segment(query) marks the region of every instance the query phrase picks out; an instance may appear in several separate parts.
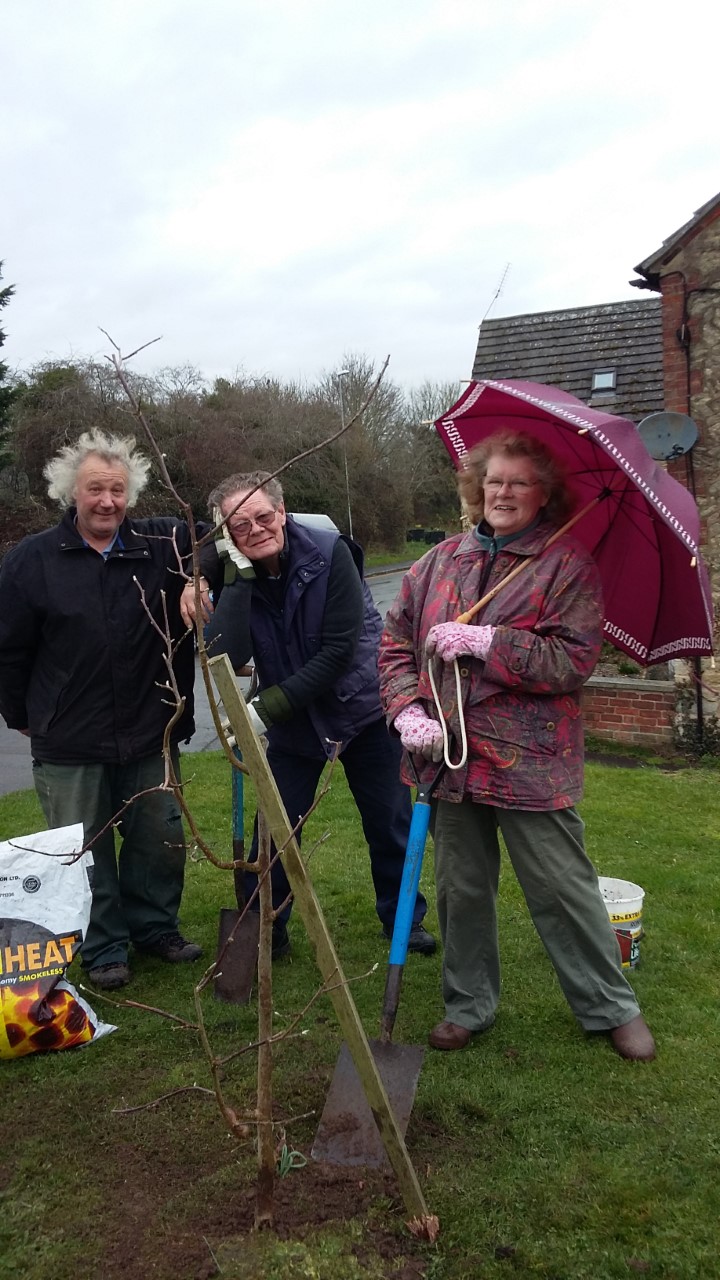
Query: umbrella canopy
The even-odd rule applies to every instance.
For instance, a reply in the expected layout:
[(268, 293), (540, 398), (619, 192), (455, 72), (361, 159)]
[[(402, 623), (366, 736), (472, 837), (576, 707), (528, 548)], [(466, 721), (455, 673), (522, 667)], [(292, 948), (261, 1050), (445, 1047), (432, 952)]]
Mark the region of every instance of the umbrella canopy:
[(632, 421), (596, 410), (556, 388), (530, 382), (491, 380), (471, 383), (457, 403), (434, 424), (458, 468), (468, 450), (500, 429), (526, 432), (542, 441), (565, 464), (577, 511), (596, 498), (600, 499), (574, 526), (572, 534), (593, 553), (602, 579), (605, 607), (605, 637), (643, 666), (712, 652), (712, 600), (708, 577), (699, 552), (700, 517), (693, 496), (650, 457)]

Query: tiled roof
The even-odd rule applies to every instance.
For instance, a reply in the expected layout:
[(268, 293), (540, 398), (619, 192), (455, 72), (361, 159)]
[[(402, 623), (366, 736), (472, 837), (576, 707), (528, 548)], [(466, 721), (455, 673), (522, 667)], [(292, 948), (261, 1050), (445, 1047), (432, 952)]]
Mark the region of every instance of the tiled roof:
[[(638, 421), (648, 414), (663, 409), (663, 382), (661, 298), (651, 298), (486, 320), (481, 324), (472, 378), (506, 378), (523, 379), (560, 387), (589, 405)], [(595, 372), (615, 370), (616, 384), (614, 392), (593, 393), (593, 376)]]
[(690, 220), (665, 240), (660, 248), (634, 268), (644, 279), (640, 281), (633, 280), (629, 283), (645, 289), (649, 282), (651, 287), (658, 288), (659, 268), (668, 264), (679, 250), (710, 220), (716, 217), (720, 206), (720, 193), (714, 196), (698, 209)]

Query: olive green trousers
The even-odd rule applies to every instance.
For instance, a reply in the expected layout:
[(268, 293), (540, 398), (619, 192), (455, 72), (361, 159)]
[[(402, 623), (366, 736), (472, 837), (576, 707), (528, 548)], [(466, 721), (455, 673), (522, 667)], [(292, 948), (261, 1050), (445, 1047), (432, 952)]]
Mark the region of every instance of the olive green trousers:
[[(93, 894), (90, 921), (80, 952), (85, 969), (128, 960), (128, 942), (147, 945), (176, 930), (183, 887), (186, 850), (180, 810), (172, 791), (149, 790), (163, 783), (165, 768), (162, 753), (121, 764), (92, 764), (60, 765), (35, 762), (32, 771), (35, 785), (49, 828), (83, 822), (86, 842), (91, 842), (93, 861), (91, 876)], [(114, 827), (106, 825), (117, 815), (119, 847), (116, 855)], [(179, 778), (179, 758), (174, 751), (174, 765)], [(126, 810), (125, 803), (137, 797)]]
[(536, 929), (554, 967), (563, 992), (578, 1021), (587, 1031), (605, 1031), (630, 1022), (640, 1011), (633, 991), (623, 973), (619, 947), (598, 887), (597, 876), (584, 848), (582, 821), (574, 808), (537, 812), (503, 809), (466, 799), (459, 804), (441, 801), (434, 805), (431, 826), (434, 838), (438, 917), (443, 945), (443, 997), (448, 1021), (477, 1032), (493, 1023), (500, 994), (500, 966), (496, 904), (500, 867), (499, 832), (502, 836)]

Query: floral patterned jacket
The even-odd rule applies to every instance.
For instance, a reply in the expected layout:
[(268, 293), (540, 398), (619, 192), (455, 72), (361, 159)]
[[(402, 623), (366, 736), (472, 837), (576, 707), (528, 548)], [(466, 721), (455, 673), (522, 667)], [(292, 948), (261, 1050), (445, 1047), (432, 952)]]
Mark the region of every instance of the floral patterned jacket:
[[(439, 798), (459, 802), (465, 795), (502, 808), (541, 810), (569, 807), (581, 797), (583, 782), (583, 735), (579, 693), (598, 660), (602, 637), (602, 601), (598, 574), (591, 556), (566, 535), (542, 551), (554, 528), (544, 521), (499, 551), (491, 562), (473, 533), (457, 534), (426, 553), (406, 574), (399, 594), (387, 616), (380, 651), (381, 694), (389, 725), (404, 707), (419, 699), (430, 717), (438, 718), (429, 681), (425, 642), (432, 625), (454, 620), (477, 600), (501, 580), (522, 558), (529, 561), (526, 568), (487, 604), (473, 622), (497, 627), (486, 662), (463, 656), (458, 661), (469, 751), (467, 765), (456, 771), (445, 770), (435, 795)], [(451, 760), (460, 758), (455, 666), (434, 658), (433, 672), (451, 737)], [(410, 785), (414, 780), (404, 757), (402, 779)], [(428, 780), (437, 766), (427, 764), (421, 776)]]

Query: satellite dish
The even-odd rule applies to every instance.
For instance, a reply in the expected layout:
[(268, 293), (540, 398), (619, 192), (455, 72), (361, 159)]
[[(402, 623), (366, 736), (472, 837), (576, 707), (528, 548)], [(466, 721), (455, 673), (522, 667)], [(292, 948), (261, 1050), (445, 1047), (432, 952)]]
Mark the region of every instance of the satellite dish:
[(638, 431), (651, 457), (656, 460), (667, 461), (678, 458), (690, 451), (698, 439), (698, 429), (694, 421), (685, 414), (661, 411), (646, 416), (638, 425)]

